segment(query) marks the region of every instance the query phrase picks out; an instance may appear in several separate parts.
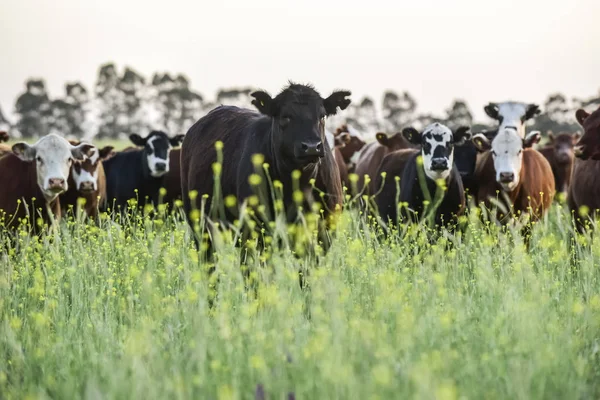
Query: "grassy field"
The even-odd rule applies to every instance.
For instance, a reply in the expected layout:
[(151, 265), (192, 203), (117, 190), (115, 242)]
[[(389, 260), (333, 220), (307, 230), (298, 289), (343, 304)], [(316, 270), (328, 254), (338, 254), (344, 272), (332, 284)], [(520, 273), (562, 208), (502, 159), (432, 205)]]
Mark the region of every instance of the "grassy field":
[(9, 237), (0, 232), (0, 398), (9, 399), (109, 399), (391, 399), (589, 399), (600, 397), (600, 246), (588, 237), (579, 237), (577, 269), (569, 266), (567, 211), (557, 206), (534, 230), (529, 253), (518, 236), (481, 224), (472, 214), (466, 234), (429, 243), (424, 227), (412, 227), (404, 236), (381, 242), (355, 211), (343, 212), (332, 248), (310, 275), (311, 291), (300, 291), (297, 272), (301, 262), (284, 249), (272, 253), (270, 268), (258, 268), (258, 297), (245, 290), (238, 264), (238, 251), (226, 242), (218, 249), (219, 299), (213, 310), (207, 307), (209, 292), (204, 266), (200, 265), (186, 225), (175, 217), (155, 222), (139, 216), (125, 226), (105, 219), (99, 227), (64, 220), (53, 235), (34, 238), (19, 234), (15, 247), (8, 247)]

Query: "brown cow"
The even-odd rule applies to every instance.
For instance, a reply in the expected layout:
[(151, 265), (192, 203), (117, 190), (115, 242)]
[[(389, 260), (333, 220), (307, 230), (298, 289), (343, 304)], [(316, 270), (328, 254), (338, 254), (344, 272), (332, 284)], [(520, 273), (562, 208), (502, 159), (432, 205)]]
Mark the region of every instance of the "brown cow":
[(584, 128), (584, 133), (578, 142), (575, 147), (575, 156), (577, 157), (574, 164), (567, 201), (569, 209), (574, 215), (575, 222), (577, 229), (581, 232), (585, 228), (587, 218), (594, 218), (600, 209), (600, 108), (599, 108), (591, 114), (582, 109), (577, 110), (576, 117), (579, 123)]
[(549, 132), (549, 144), (537, 150), (550, 162), (555, 180), (555, 186), (558, 194), (562, 195), (565, 200), (571, 180), (571, 176), (574, 158), (574, 145), (579, 139), (580, 133), (568, 133), (564, 132), (555, 136)]
[[(102, 161), (108, 159), (114, 154), (112, 146), (106, 146), (101, 149), (94, 148), (91, 156), (83, 158), (84, 160), (74, 162), (71, 168), (69, 176), (69, 189), (64, 193), (60, 195), (60, 202), (63, 215), (71, 205), (76, 210), (78, 197), (85, 199), (84, 209), (88, 217), (97, 219), (99, 207), (104, 207), (106, 200), (106, 178), (103, 166)], [(77, 141), (68, 141), (73, 145), (81, 144)]]
[(361, 150), (367, 144), (358, 135), (353, 132), (351, 133), (347, 125), (343, 125), (338, 128), (334, 134), (335, 138), (335, 145), (339, 150), (346, 166), (346, 172), (347, 174), (355, 172), (356, 164)]
[(9, 136), (7, 132), (5, 131), (0, 131), (0, 143), (3, 142), (5, 142), (9, 140)]
[(39, 232), (38, 217), (42, 217), (42, 222), (47, 223), (51, 221), (51, 214), (59, 220), (61, 213), (59, 195), (68, 189), (68, 176), (73, 160), (81, 160), (86, 156), (90, 156), (95, 148), (89, 144), (83, 143), (77, 146), (72, 146), (66, 139), (54, 134), (50, 134), (41, 138), (33, 146), (23, 142), (16, 143), (12, 147), (13, 152), (0, 158), (0, 171), (10, 171), (10, 173), (0, 173), (0, 180), (0, 218), (0, 223), (6, 227), (15, 227), (19, 225), (20, 220), (28, 216), (30, 220), (30, 227)]
[(503, 210), (498, 210), (498, 220), (504, 223), (508, 222), (508, 215), (513, 214), (519, 215), (526, 214), (530, 216), (530, 221), (535, 221), (541, 218), (551, 206), (555, 193), (555, 185), (550, 164), (540, 153), (531, 147), (541, 139), (540, 133), (536, 131), (529, 134), (522, 140), (516, 130), (508, 128), (498, 132), (495, 138), (490, 142), (484, 134), (477, 134), (472, 139), (479, 151), (485, 152), (477, 164), (475, 176), (479, 184), (476, 200), (478, 204), (483, 204), (489, 209), (493, 204), (493, 199), (497, 199), (502, 202), (508, 214), (504, 214)]
[[(375, 180), (375, 175), (384, 157), (388, 154), (394, 151), (414, 148), (403, 136), (401, 132), (395, 134), (390, 136), (381, 132), (376, 134), (376, 141), (365, 145), (360, 153), (356, 166), (355, 172), (359, 177), (357, 189), (360, 192), (364, 190), (368, 194), (373, 194), (380, 188), (376, 188), (374, 184)], [(369, 176), (370, 180), (369, 184), (365, 189), (365, 175)]]

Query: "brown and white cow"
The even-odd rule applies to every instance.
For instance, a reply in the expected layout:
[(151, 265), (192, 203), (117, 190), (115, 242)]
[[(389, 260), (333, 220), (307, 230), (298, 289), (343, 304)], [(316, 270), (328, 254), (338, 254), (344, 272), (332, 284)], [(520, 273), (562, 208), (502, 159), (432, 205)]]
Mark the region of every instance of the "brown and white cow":
[(551, 133), (548, 134), (549, 144), (537, 150), (550, 162), (555, 181), (555, 186), (558, 194), (562, 195), (565, 200), (571, 180), (571, 176), (574, 159), (574, 145), (579, 139), (580, 133), (571, 133), (563, 132), (555, 136)]
[[(76, 210), (78, 197), (85, 199), (85, 204), (83, 208), (88, 216), (96, 219), (98, 214), (99, 207), (103, 207), (106, 200), (106, 178), (103, 166), (102, 161), (113, 155), (113, 146), (106, 146), (101, 149), (93, 148), (89, 157), (74, 162), (71, 168), (69, 176), (69, 189), (64, 193), (60, 195), (61, 208), (63, 215), (71, 205)], [(69, 141), (73, 145), (81, 144), (76, 141)]]
[(582, 231), (586, 224), (587, 218), (593, 218), (597, 216), (600, 209), (600, 108), (590, 114), (582, 109), (577, 110), (576, 115), (577, 120), (585, 131), (575, 147), (575, 159), (567, 201), (569, 209), (574, 215), (575, 223), (578, 230)]
[(348, 167), (342, 155), (341, 150), (344, 146), (344, 144), (339, 144), (337, 138), (329, 130), (325, 128), (325, 136), (327, 143), (333, 154), (333, 157), (338, 168), (339, 173), (342, 186), (350, 187), (349, 182), (348, 176), (349, 174)]
[[(364, 190), (368, 194), (373, 194), (379, 189), (375, 187), (375, 176), (380, 165), (384, 157), (388, 154), (394, 151), (414, 148), (414, 146), (404, 138), (401, 132), (391, 135), (382, 132), (376, 133), (376, 141), (366, 145), (360, 153), (356, 166), (355, 172), (359, 178), (357, 188), (359, 192)], [(365, 176), (370, 177), (370, 183), (365, 187)]]
[(498, 209), (498, 220), (504, 223), (508, 221), (509, 215), (528, 215), (531, 221), (535, 221), (541, 218), (547, 211), (551, 205), (555, 194), (555, 186), (551, 166), (544, 156), (531, 147), (540, 140), (541, 136), (539, 132), (531, 132), (523, 140), (514, 129), (509, 128), (500, 131), (491, 142), (484, 134), (477, 134), (472, 139), (478, 150), (484, 153), (478, 163), (475, 175), (479, 184), (476, 200), (478, 204), (482, 204), (489, 208), (494, 207), (494, 199), (503, 203), (507, 213)]
[(353, 173), (356, 167), (356, 163), (360, 154), (366, 143), (359, 134), (359, 133), (345, 125), (337, 128), (334, 134), (335, 141), (335, 145), (338, 149), (346, 165), (347, 173)]
[(0, 159), (0, 188), (0, 208), (1, 212), (0, 219), (5, 227), (16, 227), (24, 217), (29, 216), (31, 225), (34, 230), (38, 230), (37, 220), (39, 216), (46, 223), (51, 221), (50, 214), (60, 219), (61, 213), (59, 195), (68, 189), (68, 179), (70, 167), (75, 160), (83, 160), (85, 156), (90, 156), (95, 148), (86, 142), (74, 147), (67, 140), (55, 134), (50, 134), (43, 137), (32, 145), (22, 142), (17, 143), (12, 146), (12, 153), (6, 155)]

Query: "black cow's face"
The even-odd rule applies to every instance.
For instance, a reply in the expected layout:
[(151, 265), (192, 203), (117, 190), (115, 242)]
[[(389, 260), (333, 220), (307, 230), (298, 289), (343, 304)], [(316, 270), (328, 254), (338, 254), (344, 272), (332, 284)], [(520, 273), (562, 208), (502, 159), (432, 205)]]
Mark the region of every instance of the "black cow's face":
[(145, 138), (141, 138), (139, 135), (135, 134), (130, 135), (130, 140), (137, 146), (143, 147), (144, 154), (151, 176), (156, 177), (161, 177), (165, 175), (169, 172), (169, 154), (171, 149), (179, 144), (183, 141), (184, 135), (178, 135), (173, 138), (169, 138), (166, 133), (159, 131), (153, 131)]
[(326, 99), (322, 99), (320, 95), (311, 87), (303, 85), (291, 84), (273, 99), (266, 92), (260, 91), (251, 94), (255, 98), (252, 102), (262, 114), (272, 117), (273, 145), (282, 156), (292, 160), (294, 165), (300, 168), (318, 161), (325, 153), (326, 146), (324, 132), (325, 116), (336, 114), (337, 108), (344, 109), (350, 104), (350, 100), (345, 98), (351, 92), (335, 92)]
[(470, 138), (469, 127), (460, 127), (454, 132), (444, 125), (439, 123), (433, 123), (425, 128), (421, 135), (415, 128), (404, 128), (403, 133), (407, 140), (414, 144), (418, 144), (422, 146), (421, 154), (423, 158), (423, 165), (425, 173), (429, 178), (434, 180), (441, 179), (448, 179), (454, 162), (454, 145), (461, 146)]

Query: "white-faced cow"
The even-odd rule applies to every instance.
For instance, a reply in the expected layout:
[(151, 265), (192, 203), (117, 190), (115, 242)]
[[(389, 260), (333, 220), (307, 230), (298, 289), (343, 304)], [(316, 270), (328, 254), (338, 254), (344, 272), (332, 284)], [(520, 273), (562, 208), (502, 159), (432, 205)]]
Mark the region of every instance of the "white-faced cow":
[(43, 137), (32, 145), (22, 142), (17, 143), (12, 146), (12, 152), (0, 158), (0, 203), (0, 219), (4, 219), (4, 225), (11, 227), (17, 226), (22, 218), (28, 216), (35, 231), (38, 227), (36, 218), (41, 217), (44, 222), (50, 222), (49, 214), (53, 214), (57, 218), (61, 217), (59, 195), (69, 189), (68, 182), (69, 171), (74, 160), (82, 160), (96, 151), (95, 147), (85, 142), (74, 147), (65, 139), (55, 134), (50, 134)]
[[(445, 124), (433, 123), (425, 128), (422, 133), (411, 127), (403, 129), (403, 134), (407, 140), (413, 144), (421, 147), (420, 151), (411, 149), (395, 151), (385, 156), (378, 171), (376, 185), (380, 186), (384, 179), (382, 191), (376, 199), (378, 209), (384, 222), (398, 223), (418, 220), (423, 217), (425, 209), (424, 201), (429, 201), (430, 207), (438, 201), (438, 206), (434, 215), (435, 224), (439, 226), (445, 225), (452, 227), (456, 222), (456, 217), (464, 213), (465, 203), (465, 195), (460, 174), (454, 163), (454, 147), (464, 144), (470, 137), (469, 127), (459, 127), (453, 133)], [(400, 218), (398, 218), (398, 202), (408, 204), (400, 208)], [(400, 178), (398, 194), (396, 177)], [(436, 194), (441, 195), (436, 202)]]
[[(182, 187), (185, 211), (188, 216), (193, 207), (200, 208), (203, 195), (209, 196), (204, 205), (205, 215), (212, 217), (211, 206), (218, 210), (218, 204), (213, 205), (214, 176), (213, 165), (217, 160), (216, 141), (223, 143), (222, 154), (223, 160), (220, 180), (221, 192), (224, 197), (236, 196), (238, 205), (248, 204), (251, 208), (250, 197), (259, 196), (264, 209), (256, 211), (256, 216), (260, 217), (256, 227), (269, 228), (265, 222), (274, 217), (274, 206), (271, 202), (270, 188), (266, 187), (266, 178), (257, 187), (258, 181), (250, 179), (252, 175), (261, 173), (262, 166), (256, 166), (256, 154), (260, 154), (263, 162), (268, 164), (270, 180), (281, 182), (282, 201), (289, 223), (297, 220), (298, 210), (295, 206), (294, 193), (303, 193), (303, 210), (311, 210), (311, 201), (322, 204), (324, 211), (324, 220), (342, 203), (342, 196), (339, 172), (324, 133), (325, 117), (336, 114), (338, 108), (346, 109), (350, 103), (348, 91), (336, 91), (325, 99), (311, 86), (291, 83), (274, 98), (264, 91), (254, 91), (252, 103), (260, 113), (231, 106), (219, 106), (195, 123), (187, 133), (182, 145), (181, 161), (182, 175)], [(329, 246), (329, 236), (321, 224), (320, 235), (324, 249)], [(216, 218), (232, 223), (236, 217), (232, 211)], [(291, 178), (294, 170), (299, 171), (297, 183)], [(192, 199), (188, 194), (193, 191), (198, 195)], [(213, 256), (209, 246), (206, 256)], [(313, 183), (318, 190), (313, 192)], [(192, 227), (195, 221), (189, 220)]]
[(555, 194), (555, 185), (551, 167), (546, 158), (532, 147), (541, 137), (539, 132), (531, 132), (523, 140), (514, 129), (508, 128), (500, 131), (491, 142), (484, 134), (477, 134), (472, 138), (479, 151), (484, 152), (476, 170), (476, 176), (479, 183), (479, 187), (476, 199), (478, 204), (483, 204), (488, 208), (494, 207), (495, 200), (502, 202), (506, 211), (498, 210), (497, 218), (500, 222), (507, 223), (509, 215), (529, 215), (530, 221), (534, 221), (542, 217), (551, 205)]
[(120, 152), (108, 159), (103, 161), (107, 182), (107, 207), (115, 210), (119, 209), (124, 210), (127, 206), (128, 200), (137, 198), (139, 207), (151, 203), (158, 206), (160, 188), (165, 186), (165, 177), (170, 171), (170, 160), (169, 156), (171, 149), (181, 143), (184, 135), (179, 135), (172, 138), (162, 131), (152, 131), (147, 137), (143, 138), (136, 134), (130, 135), (130, 139), (138, 148)]
[(541, 112), (537, 104), (528, 104), (520, 102), (508, 101), (507, 102), (497, 103), (490, 103), (484, 107), (484, 110), (488, 116), (498, 121), (499, 124), (497, 128), (498, 131), (503, 131), (506, 129), (513, 129), (522, 138), (526, 136), (525, 122), (533, 118)]

